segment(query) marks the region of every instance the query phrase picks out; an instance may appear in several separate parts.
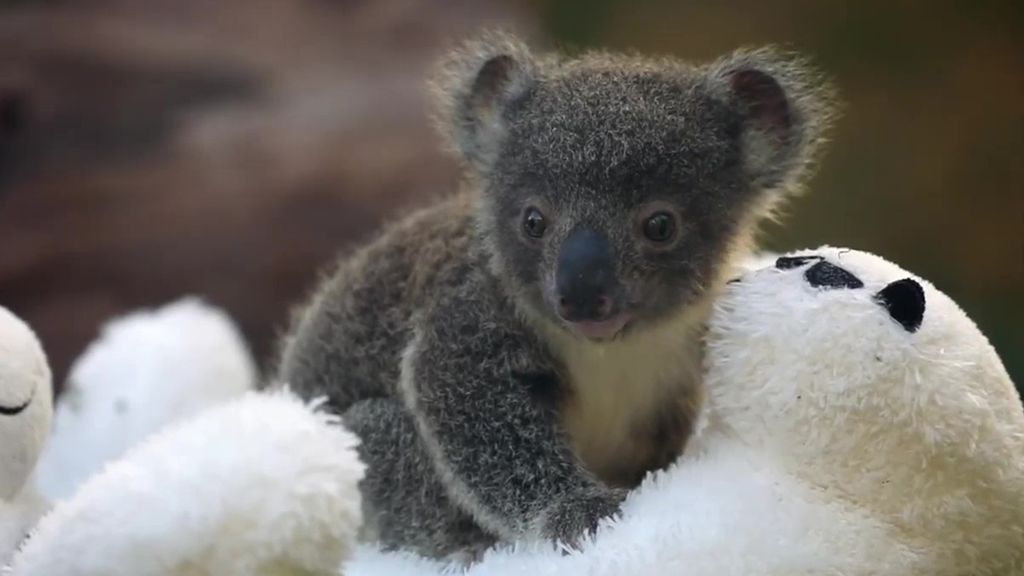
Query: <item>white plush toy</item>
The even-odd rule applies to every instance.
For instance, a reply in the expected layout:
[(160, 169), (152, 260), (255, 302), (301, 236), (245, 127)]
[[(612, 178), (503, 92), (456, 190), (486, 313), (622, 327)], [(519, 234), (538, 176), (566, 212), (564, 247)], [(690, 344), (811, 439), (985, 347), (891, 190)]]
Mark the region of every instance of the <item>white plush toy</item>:
[[(708, 337), (708, 388), (702, 427), (685, 454), (672, 468), (651, 478), (624, 503), (622, 519), (605, 525), (579, 553), (563, 555), (537, 543), (491, 552), (467, 572), (474, 576), (579, 574), (588, 576), (650, 574), (699, 576), (750, 575), (1024, 575), (1024, 407), (995, 351), (967, 316), (945, 295), (926, 282), (873, 254), (826, 247), (785, 257), (730, 284), (716, 306)], [(442, 573), (442, 565), (409, 556), (364, 549), (346, 573), (350, 576), (407, 576)]]
[[(929, 283), (878, 257), (861, 252), (825, 247), (779, 259), (775, 266), (750, 273), (731, 286), (716, 310), (709, 337), (708, 407), (709, 421), (696, 447), (706, 452), (729, 438), (771, 458), (830, 501), (847, 503), (891, 528), (893, 543), (918, 555), (913, 574), (1024, 575), (1024, 410), (1019, 396), (995, 350), (966, 314), (952, 300)], [(878, 573), (901, 573), (887, 568)]]
[[(467, 570), (471, 576), (552, 575), (620, 576), (645, 575), (729, 576), (870, 575), (1024, 575), (1024, 408), (994, 349), (962, 311), (935, 287), (875, 255), (827, 247), (796, 253), (747, 272), (726, 289), (715, 309), (708, 335), (707, 393), (700, 428), (683, 457), (667, 471), (653, 475), (625, 501), (621, 518), (606, 522), (579, 552), (564, 553), (545, 542), (524, 542), (514, 547), (492, 550)], [(346, 576), (425, 576), (446, 574), (454, 568), (407, 554), (385, 552), (363, 545), (343, 570)], [(188, 510), (203, 518), (205, 507), (191, 507), (183, 489), (177, 499), (131, 497), (132, 506), (148, 519), (177, 518)], [(85, 532), (79, 546), (117, 550), (124, 533)], [(40, 537), (36, 557), (70, 548)], [(135, 574), (178, 574), (158, 571), (137, 556)], [(161, 533), (165, 547), (177, 544), (186, 531)], [(155, 461), (140, 459), (145, 469), (166, 470)], [(225, 507), (230, 506), (231, 492), (224, 492)], [(161, 546), (160, 536), (147, 545)]]
[[(252, 362), (234, 326), (222, 312), (195, 300), (187, 300), (150, 312), (138, 313), (109, 324), (98, 341), (74, 364), (70, 393), (62, 398), (52, 445), (39, 465), (40, 484), (68, 494), (37, 524), (4, 573), (15, 576), (234, 576), (334, 575), (351, 551), (362, 518), (357, 484), (364, 472), (355, 452), (357, 440), (332, 417), (286, 393), (258, 394), (249, 390), (256, 378)], [(37, 345), (9, 351), (10, 366), (30, 366), (48, 372)]]
[(361, 521), (360, 498), (357, 485), (364, 469), (355, 454), (356, 438), (337, 424), (337, 418), (316, 410), (289, 394), (251, 394), (218, 406), (169, 427), (143, 441), (89, 480), (68, 500), (57, 504), (41, 521), (8, 570), (11, 576), (325, 576), (335, 575), (352, 550)]
[(52, 385), (49, 367), (41, 346), (33, 331), (23, 322), (5, 308), (0, 307), (0, 566), (4, 563), (24, 537), (28, 529), (45, 508), (45, 503), (27, 483), (49, 433), (52, 413)]

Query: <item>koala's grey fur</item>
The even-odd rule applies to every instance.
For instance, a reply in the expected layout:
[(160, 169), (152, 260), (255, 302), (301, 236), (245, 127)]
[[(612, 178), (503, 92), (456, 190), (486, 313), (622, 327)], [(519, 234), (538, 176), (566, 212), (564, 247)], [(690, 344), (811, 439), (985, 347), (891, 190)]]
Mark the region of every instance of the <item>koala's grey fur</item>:
[[(574, 58), (536, 57), (510, 36), (491, 34), (453, 51), (435, 82), (441, 105), (440, 123), (467, 169), (468, 184), (464, 192), (399, 222), (377, 240), (341, 262), (296, 320), (282, 351), (278, 378), (306, 397), (325, 396), (360, 438), (369, 473), (363, 485), (369, 527), (385, 546), (409, 548), (428, 555), (473, 554), (496, 541), (540, 537), (572, 543), (618, 509), (625, 492), (649, 471), (670, 463), (683, 448), (699, 400), (700, 336), (711, 299), (737, 259), (749, 253), (756, 227), (788, 193), (796, 192), (819, 148), (832, 111), (830, 90), (800, 60), (763, 50), (737, 52), (704, 67), (668, 60), (590, 53)], [(612, 341), (590, 341), (575, 334), (553, 313), (551, 288), (562, 240), (583, 226), (607, 240), (617, 286), (616, 305), (633, 319)], [(680, 231), (664, 247), (646, 244), (636, 227), (653, 205), (676, 215)], [(525, 238), (521, 224), (526, 205), (540, 206), (550, 222), (542, 239)]]

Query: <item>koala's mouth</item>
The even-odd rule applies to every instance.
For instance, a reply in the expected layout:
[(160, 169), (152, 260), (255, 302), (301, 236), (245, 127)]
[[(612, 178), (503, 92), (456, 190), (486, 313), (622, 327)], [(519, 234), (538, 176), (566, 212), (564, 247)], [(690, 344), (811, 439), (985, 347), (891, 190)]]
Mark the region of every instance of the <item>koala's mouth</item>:
[(570, 329), (577, 334), (587, 339), (600, 341), (613, 339), (622, 332), (632, 319), (632, 315), (625, 312), (621, 312), (608, 318), (597, 321), (588, 321), (566, 322)]
[(16, 416), (25, 410), (31, 403), (34, 398), (35, 391), (33, 391), (29, 398), (22, 403), (11, 407), (0, 405), (0, 415), (9, 416)]

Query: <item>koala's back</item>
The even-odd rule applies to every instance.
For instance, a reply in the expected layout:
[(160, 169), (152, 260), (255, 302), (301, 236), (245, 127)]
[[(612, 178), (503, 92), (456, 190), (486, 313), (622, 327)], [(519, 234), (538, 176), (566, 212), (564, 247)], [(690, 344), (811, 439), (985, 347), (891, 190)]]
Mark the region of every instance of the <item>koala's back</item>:
[(283, 344), (277, 374), (277, 379), (305, 398), (327, 395), (334, 410), (341, 412), (357, 400), (392, 395), (399, 377), (399, 358), (412, 336), (412, 318), (439, 285), (450, 282), (456, 268), (468, 261), (472, 231), (472, 207), (468, 195), (457, 195), (413, 214), (393, 225), (378, 239), (341, 260), (319, 287), (309, 303), (296, 314)]

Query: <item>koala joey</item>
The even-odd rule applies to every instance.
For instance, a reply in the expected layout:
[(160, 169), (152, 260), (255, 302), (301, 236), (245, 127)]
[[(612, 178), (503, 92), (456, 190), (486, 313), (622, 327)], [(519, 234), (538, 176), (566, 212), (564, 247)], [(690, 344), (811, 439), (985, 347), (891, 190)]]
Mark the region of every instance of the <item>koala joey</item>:
[(386, 547), (411, 549), (432, 556), (472, 554), (497, 541), (546, 538), (572, 544), (617, 510), (626, 491), (650, 471), (668, 465), (683, 449), (699, 399), (702, 330), (713, 298), (735, 264), (749, 254), (758, 223), (802, 183), (819, 148), (832, 111), (830, 89), (802, 61), (767, 50), (740, 51), (705, 65), (596, 52), (572, 57), (534, 55), (515, 38), (492, 33), (459, 47), (443, 63), (435, 83), (441, 127), (466, 169), (466, 189), (391, 226), (380, 238), (342, 260), (296, 317), (282, 347), (277, 379), (306, 397), (324, 396), (362, 441), (361, 452), (370, 469), (362, 485), (369, 533)]

